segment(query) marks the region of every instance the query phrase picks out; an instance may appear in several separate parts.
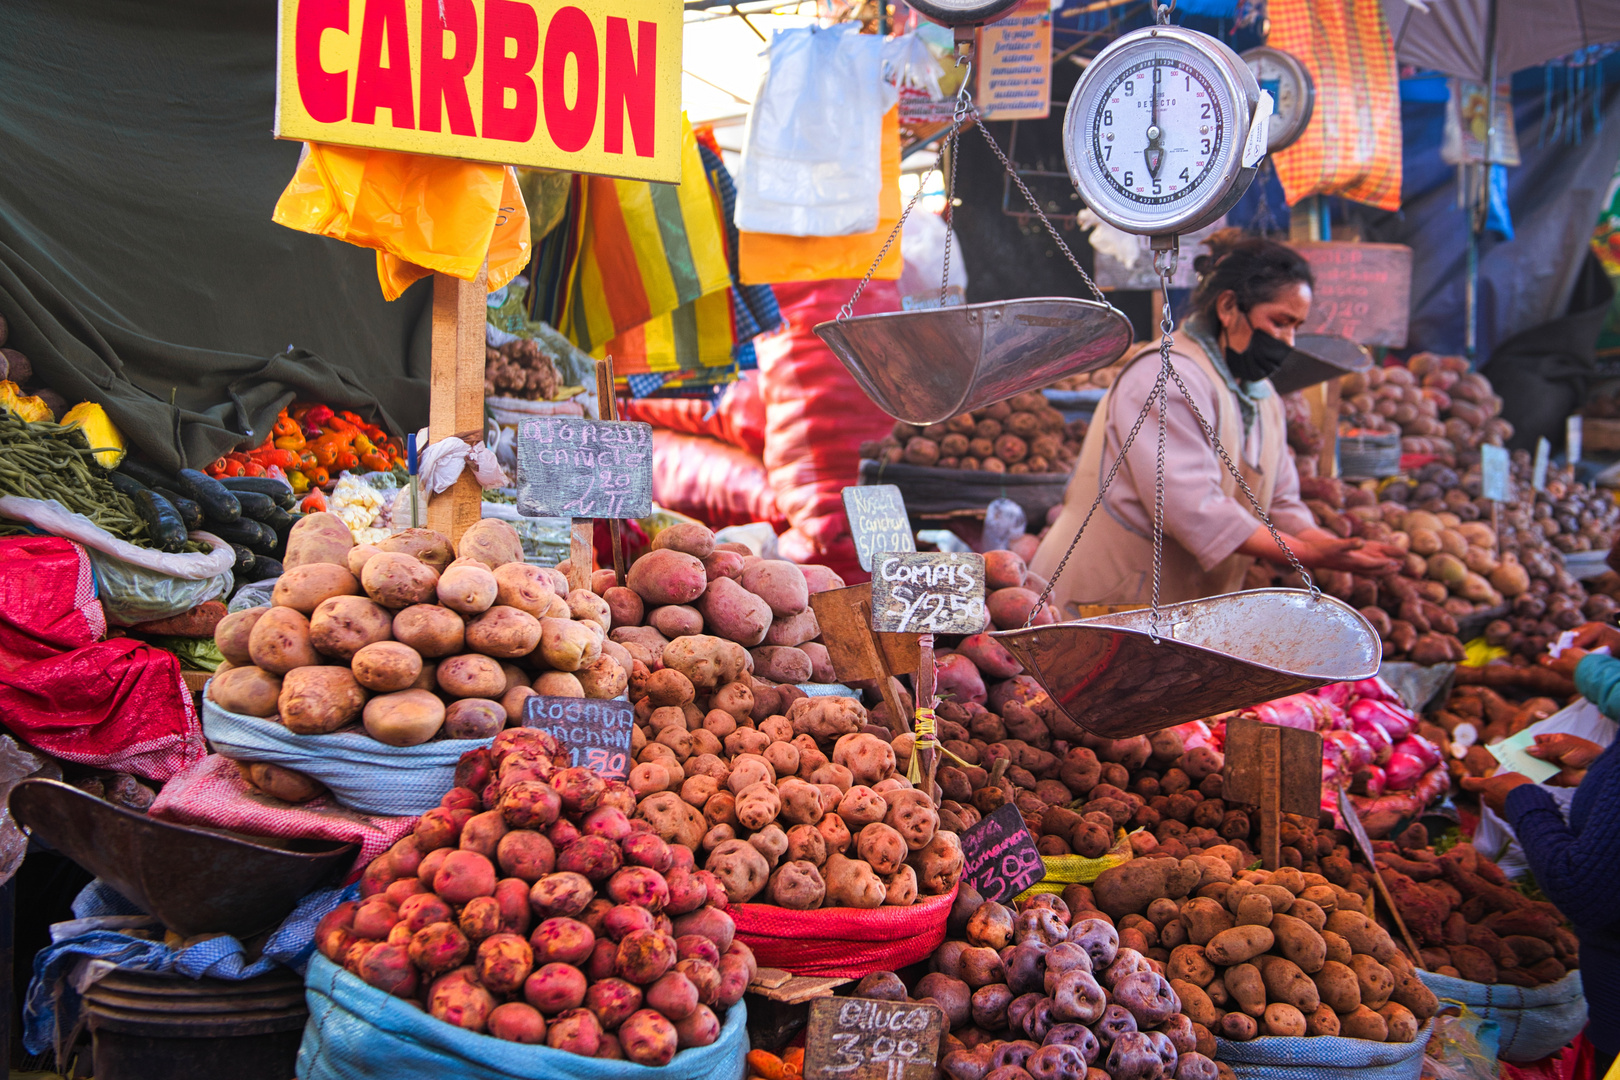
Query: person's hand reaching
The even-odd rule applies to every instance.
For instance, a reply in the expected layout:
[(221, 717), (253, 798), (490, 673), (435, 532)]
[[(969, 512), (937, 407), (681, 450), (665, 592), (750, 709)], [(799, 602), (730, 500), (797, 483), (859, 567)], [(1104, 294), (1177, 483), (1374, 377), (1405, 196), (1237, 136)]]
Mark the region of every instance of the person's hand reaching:
[(1488, 778), (1474, 777), (1464, 777), (1461, 781), (1462, 789), (1478, 794), (1482, 803), (1500, 816), (1505, 813), (1505, 801), (1509, 793), (1516, 788), (1533, 782), (1527, 777), (1516, 772), (1498, 773)]
[(1571, 787), (1578, 785), (1591, 765), (1603, 751), (1603, 747), (1592, 741), (1567, 733), (1537, 734), (1534, 746), (1527, 748), (1526, 753), (1560, 767), (1560, 773), (1549, 780), (1549, 784)]

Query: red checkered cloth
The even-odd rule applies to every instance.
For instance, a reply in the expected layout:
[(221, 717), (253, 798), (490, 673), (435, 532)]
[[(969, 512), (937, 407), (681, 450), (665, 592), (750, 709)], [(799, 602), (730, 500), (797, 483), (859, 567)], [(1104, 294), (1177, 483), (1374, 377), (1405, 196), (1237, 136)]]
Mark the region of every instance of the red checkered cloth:
[(346, 880), (354, 880), (372, 860), (414, 829), (417, 818), (369, 816), (342, 807), (326, 795), (296, 806), (256, 792), (242, 777), (237, 763), (219, 755), (211, 755), (168, 781), (149, 810), (149, 816), (178, 824), (218, 828), (254, 836), (316, 839), (358, 843), (362, 849)]
[(726, 908), (736, 924), (736, 934), (754, 953), (760, 966), (783, 969), (799, 976), (861, 978), (878, 971), (893, 971), (927, 958), (945, 940), (946, 923), (956, 895), (955, 888), (949, 895), (921, 898), (912, 906), (869, 909), (825, 908), (809, 911), (797, 911), (766, 904), (744, 903)]
[(63, 760), (163, 781), (207, 754), (195, 705), (174, 654), (127, 637), (101, 641), (107, 625), (100, 605), (95, 599), (89, 559), (82, 547), (60, 537), (34, 536), (0, 539), (0, 722), (20, 739)]

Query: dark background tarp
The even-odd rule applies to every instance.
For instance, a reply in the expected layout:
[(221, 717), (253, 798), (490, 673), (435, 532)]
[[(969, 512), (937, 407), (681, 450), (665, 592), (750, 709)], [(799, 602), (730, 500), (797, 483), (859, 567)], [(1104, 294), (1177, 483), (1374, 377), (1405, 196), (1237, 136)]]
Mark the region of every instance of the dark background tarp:
[(414, 430), (426, 422), (431, 286), (423, 281), (390, 305), (381, 298), (372, 252), (272, 224), (274, 203), (296, 167), (301, 146), (272, 139), (276, 4), (270, 0), (3, 0), (0, 17), (5, 63), (0, 69), (0, 312), (10, 324), (10, 345), (28, 356), (43, 381), (72, 403), (85, 398), (103, 403), (134, 446), (163, 465), (205, 464), (253, 431), (261, 441), (276, 412), (297, 393), (368, 413), (395, 430)]

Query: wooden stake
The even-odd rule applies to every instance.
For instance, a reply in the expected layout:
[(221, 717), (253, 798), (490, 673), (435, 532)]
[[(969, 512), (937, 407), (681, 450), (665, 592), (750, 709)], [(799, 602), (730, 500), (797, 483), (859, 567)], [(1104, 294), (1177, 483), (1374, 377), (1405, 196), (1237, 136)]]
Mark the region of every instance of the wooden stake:
[(583, 589), (590, 592), (594, 561), (594, 521), (590, 519), (573, 519), (571, 525), (569, 571), (567, 575), (570, 590)]
[(1277, 870), (1281, 865), (1280, 846), (1282, 770), (1281, 765), (1281, 729), (1274, 725), (1266, 724), (1260, 731), (1261, 764), (1263, 777), (1259, 807), (1261, 852), (1264, 869)]
[[(615, 392), (615, 381), (612, 356), (596, 362), (599, 420), (618, 420)], [(610, 519), (610, 541), (617, 586), (626, 585), (626, 570), (622, 519)]]
[[(487, 264), (471, 282), (435, 273), (432, 318), (429, 444), (466, 432), (482, 433), (484, 428), (484, 388)], [(481, 518), (482, 490), (470, 469), (465, 469), (453, 487), (432, 498), (427, 507), (426, 525), (457, 543), (464, 532)]]

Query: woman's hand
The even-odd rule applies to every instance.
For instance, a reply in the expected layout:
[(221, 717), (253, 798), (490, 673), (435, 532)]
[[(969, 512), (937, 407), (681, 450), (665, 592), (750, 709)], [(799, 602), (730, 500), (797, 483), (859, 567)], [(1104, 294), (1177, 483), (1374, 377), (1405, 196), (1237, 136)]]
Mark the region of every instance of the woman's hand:
[(1613, 626), (1596, 622), (1590, 622), (1575, 628), (1572, 644), (1581, 650), (1590, 651), (1606, 645), (1614, 655), (1620, 656), (1620, 630)]
[(1383, 576), (1395, 573), (1400, 569), (1398, 550), (1391, 545), (1354, 539), (1325, 539), (1311, 538), (1303, 541), (1306, 549), (1298, 551), (1301, 561), (1307, 568), (1345, 571), (1372, 576)]
[(1588, 653), (1587, 649), (1571, 646), (1561, 651), (1560, 655), (1555, 658), (1549, 654), (1544, 654), (1537, 658), (1539, 664), (1573, 681), (1575, 674), (1575, 670), (1579, 663)]
[(1586, 771), (1602, 753), (1604, 748), (1595, 742), (1567, 733), (1538, 734), (1535, 738), (1535, 745), (1526, 749), (1527, 754), (1559, 766), (1562, 771), (1547, 782), (1553, 785), (1571, 787), (1577, 786), (1584, 777)]
[(1505, 813), (1505, 800), (1511, 791), (1523, 785), (1533, 783), (1528, 777), (1515, 772), (1499, 773), (1487, 778), (1473, 777), (1462, 777), (1461, 784), (1464, 790), (1477, 793), (1483, 803), (1500, 816)]

